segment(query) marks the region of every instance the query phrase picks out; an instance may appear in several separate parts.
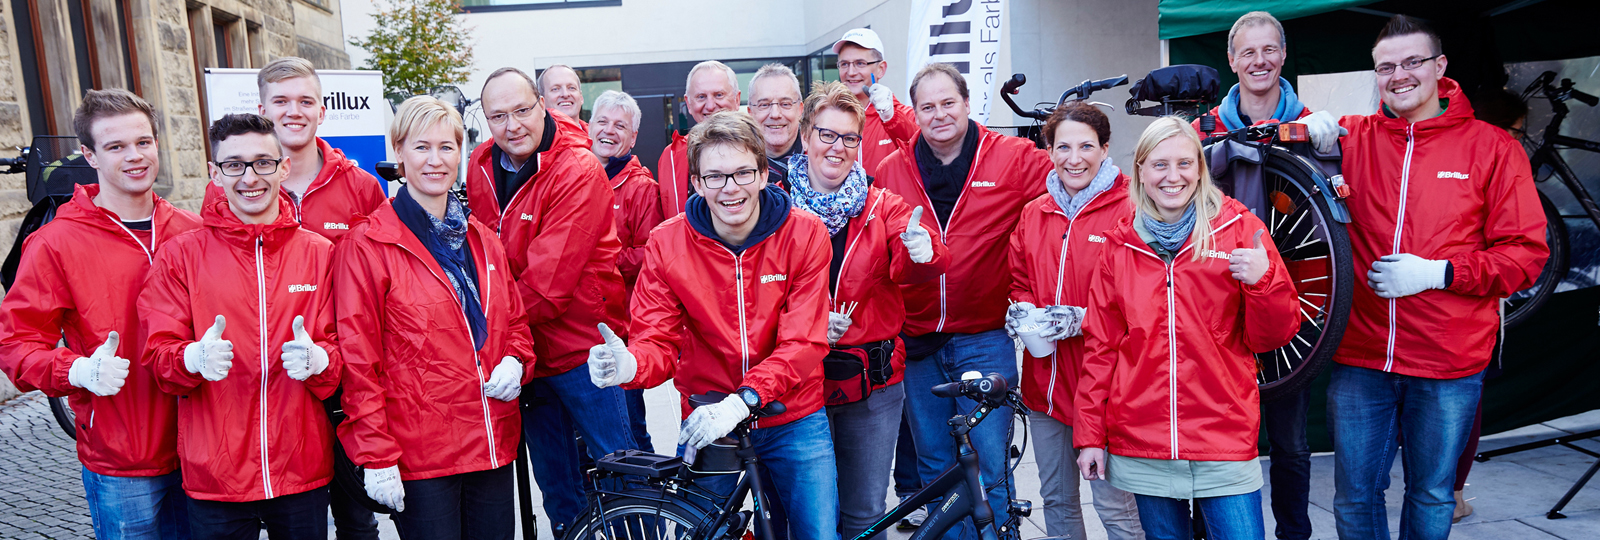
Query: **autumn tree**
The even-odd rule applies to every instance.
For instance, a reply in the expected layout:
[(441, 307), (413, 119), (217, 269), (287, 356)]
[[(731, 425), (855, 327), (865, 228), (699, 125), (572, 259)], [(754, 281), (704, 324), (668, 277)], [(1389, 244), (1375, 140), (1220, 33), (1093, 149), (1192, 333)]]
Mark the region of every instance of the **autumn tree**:
[(385, 94), (406, 97), (427, 92), (434, 87), (465, 82), (472, 64), (472, 49), (468, 31), (455, 16), (460, 10), (457, 0), (374, 0), (378, 8), (374, 15), (376, 29), (364, 38), (351, 39), (350, 43), (371, 53), (363, 69), (380, 71), (383, 75)]

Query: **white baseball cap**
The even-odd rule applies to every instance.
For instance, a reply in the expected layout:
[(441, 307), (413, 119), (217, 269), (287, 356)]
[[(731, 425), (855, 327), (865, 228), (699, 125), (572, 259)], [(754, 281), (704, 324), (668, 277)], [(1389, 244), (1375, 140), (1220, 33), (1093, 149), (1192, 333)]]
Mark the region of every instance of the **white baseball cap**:
[(881, 55), (884, 51), (882, 42), (876, 32), (868, 28), (858, 28), (847, 31), (842, 38), (833, 45), (832, 49), (835, 54), (839, 53), (845, 43), (852, 43), (868, 49), (877, 50)]

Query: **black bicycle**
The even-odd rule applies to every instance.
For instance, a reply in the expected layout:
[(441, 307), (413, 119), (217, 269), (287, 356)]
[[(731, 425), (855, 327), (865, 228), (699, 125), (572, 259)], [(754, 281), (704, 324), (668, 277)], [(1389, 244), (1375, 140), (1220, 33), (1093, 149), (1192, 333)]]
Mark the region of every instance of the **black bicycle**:
[[(1213, 179), (1221, 190), (1250, 208), (1267, 226), (1295, 286), (1302, 319), (1300, 331), (1282, 348), (1256, 355), (1261, 400), (1268, 401), (1300, 391), (1309, 385), (1324, 369), (1338, 347), (1348, 321), (1355, 276), (1346, 224), (1351, 220), (1342, 200), (1350, 193), (1338, 172), (1339, 154), (1317, 155), (1303, 126), (1296, 124), (1268, 124), (1238, 129), (1202, 140)], [(1125, 109), (1129, 115), (1200, 117), (1202, 132), (1212, 132), (1215, 118), (1204, 114), (1206, 104), (1216, 101), (1218, 86), (1215, 69), (1204, 66), (1180, 65), (1157, 69), (1133, 85)], [(1010, 98), (1027, 80), (1020, 73), (1002, 86), (1001, 97), (1017, 115), (1042, 123), (1058, 107), (1072, 100), (1085, 101), (1095, 92), (1127, 84), (1127, 76), (1087, 81), (1065, 92), (1053, 106), (1024, 111)]]
[[(1563, 79), (1559, 85), (1552, 84), (1558, 74), (1547, 70), (1526, 87), (1522, 94), (1524, 103), (1537, 94), (1550, 102), (1553, 113), (1538, 142), (1527, 136), (1523, 137), (1524, 144), (1532, 146), (1530, 158), (1536, 181), (1543, 182), (1552, 177), (1558, 178), (1585, 211), (1585, 215), (1600, 229), (1600, 208), (1558, 150), (1570, 148), (1600, 153), (1600, 142), (1560, 135), (1560, 127), (1570, 111), (1567, 102), (1573, 99), (1592, 107), (1600, 105), (1600, 99), (1575, 89), (1572, 79)], [(1529, 288), (1517, 292), (1503, 300), (1503, 322), (1508, 327), (1515, 326), (1525, 321), (1544, 304), (1567, 275), (1570, 250), (1568, 233), (1563, 216), (1548, 197), (1541, 192), (1538, 196), (1547, 221), (1546, 240), (1551, 253), (1535, 283)], [(1542, 178), (1537, 175), (1548, 168), (1550, 173)]]
[[(764, 473), (749, 436), (750, 421), (783, 413), (785, 405), (775, 402), (753, 413), (728, 436), (698, 451), (690, 464), (684, 458), (627, 450), (600, 459), (594, 472), (595, 484), (587, 510), (576, 520), (565, 540), (739, 540), (751, 531), (756, 540), (775, 539), (769, 510), (775, 508)], [(982, 377), (969, 371), (961, 381), (937, 385), (931, 390), (938, 397), (964, 396), (977, 403), (971, 411), (949, 420), (959, 462), (852, 540), (866, 540), (876, 537), (913, 511), (941, 498), (945, 502), (930, 508), (925, 523), (910, 537), (915, 540), (941, 537), (947, 530), (970, 517), (984, 540), (1017, 540), (1019, 520), (1031, 514), (1031, 503), (1011, 499), (1007, 516), (996, 516), (987, 501), (986, 491), (1002, 484), (983, 485), (979, 473), (979, 458), (968, 433), (998, 409), (1009, 406), (1026, 429), (1027, 411), (1018, 393), (997, 373)], [(739, 475), (735, 489), (726, 497), (698, 484), (699, 480), (724, 475)], [(1008, 467), (999, 482), (1009, 482), (1022, 451), (1012, 446)], [(720, 402), (726, 395), (711, 393), (689, 398), (696, 406)], [(753, 510), (743, 510), (746, 499), (753, 496)]]

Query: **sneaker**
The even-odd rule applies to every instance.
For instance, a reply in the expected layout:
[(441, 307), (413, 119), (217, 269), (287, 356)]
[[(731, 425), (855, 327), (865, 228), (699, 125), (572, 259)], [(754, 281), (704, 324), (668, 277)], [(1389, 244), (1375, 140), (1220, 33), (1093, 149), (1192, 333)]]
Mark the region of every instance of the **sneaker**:
[(917, 507), (912, 513), (901, 519), (897, 525), (897, 529), (902, 530), (914, 530), (920, 527), (924, 522), (927, 516), (926, 508), (922, 507)]

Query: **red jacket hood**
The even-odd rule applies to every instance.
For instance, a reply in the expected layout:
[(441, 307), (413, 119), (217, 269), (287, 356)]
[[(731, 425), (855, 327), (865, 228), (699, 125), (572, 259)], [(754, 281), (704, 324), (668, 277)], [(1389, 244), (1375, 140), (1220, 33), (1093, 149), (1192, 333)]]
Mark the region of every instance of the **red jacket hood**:
[[(68, 202), (57, 208), (55, 219), (73, 221), (118, 234), (122, 234), (121, 219), (113, 213), (96, 205), (93, 200), (100, 192), (101, 186), (97, 184), (79, 184), (74, 187), (74, 195)], [(156, 197), (153, 192), (148, 195), (154, 199), (154, 208), (153, 219), (158, 225), (169, 220), (179, 210), (162, 198)]]
[(323, 158), (324, 166), (308, 188), (307, 193), (327, 184), (336, 176), (350, 173), (352, 169), (358, 169), (357, 164), (347, 158), (341, 150), (333, 147), (321, 137), (316, 137), (315, 142)]
[(224, 190), (214, 183), (208, 183), (200, 214), (204, 226), (216, 230), (220, 236), (240, 246), (249, 245), (254, 238), (261, 237), (269, 245), (280, 245), (293, 236), (295, 230), (300, 228), (300, 224), (296, 221), (294, 204), (286, 192), (279, 188), (277, 202), (280, 214), (272, 224), (247, 224), (241, 221), (231, 209)]
[[(1440, 116), (1415, 123), (1413, 132), (1415, 137), (1421, 138), (1457, 128), (1475, 119), (1475, 114), (1469, 100), (1465, 98), (1458, 84), (1451, 78), (1441, 78), (1438, 82), (1438, 94), (1445, 108)], [(1412, 122), (1402, 117), (1394, 116), (1387, 106), (1380, 102), (1377, 113), (1381, 119), (1378, 124), (1385, 129), (1399, 134), (1402, 138)]]

